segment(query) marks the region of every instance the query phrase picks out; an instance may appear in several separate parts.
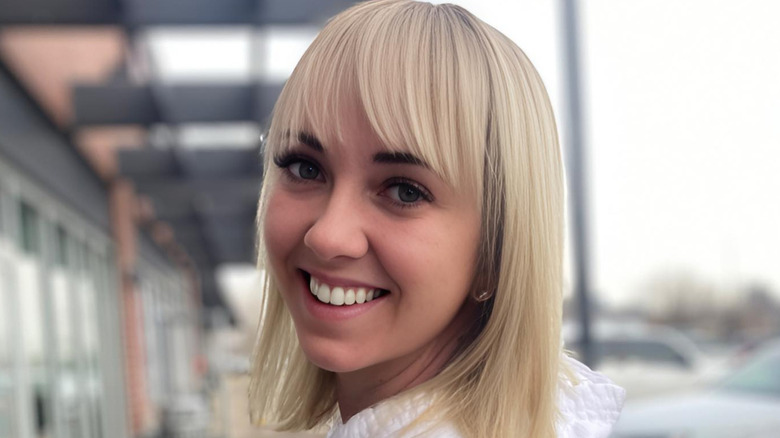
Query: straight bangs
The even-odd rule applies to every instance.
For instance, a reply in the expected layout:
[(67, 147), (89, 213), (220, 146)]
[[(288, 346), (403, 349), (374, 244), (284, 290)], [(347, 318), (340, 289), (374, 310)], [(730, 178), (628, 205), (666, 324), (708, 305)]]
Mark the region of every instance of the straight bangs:
[[(555, 437), (559, 372), (563, 228), (563, 173), (553, 112), (541, 78), (521, 50), (502, 34), (458, 6), (398, 0), (380, 0), (358, 3), (329, 22), (301, 59), (278, 99), (265, 148), (265, 175), (258, 213), (258, 230), (262, 230), (270, 187), (276, 176), (272, 159), (297, 143), (301, 134), (315, 136), (325, 149), (343, 144), (343, 117), (363, 116), (387, 151), (413, 154), (464, 196), (474, 195), (482, 214), (481, 239), (473, 290), (488, 292), (478, 332), (435, 377), (395, 397), (425, 396), (433, 402), (409, 429), (427, 422), (449, 421), (467, 438), (517, 437)], [(250, 408), (255, 421), (275, 423), (282, 430), (310, 429), (327, 424), (337, 410), (334, 375), (311, 364), (300, 350), (292, 321), (272, 276), (268, 271), (251, 373)], [(262, 231), (258, 233), (259, 264), (262, 269), (266, 257)]]
[(276, 105), (266, 151), (266, 164), (270, 165), (270, 158), (293, 145), (302, 132), (318, 138), (326, 150), (331, 145), (342, 143), (344, 114), (363, 114), (387, 151), (409, 153), (420, 159), (442, 179), (460, 191), (472, 194), (477, 200), (482, 190), (483, 161), (488, 125), (488, 84), (484, 62), (472, 62), (482, 52), (473, 42), (474, 38), (463, 38), (463, 25), (454, 25), (462, 18), (451, 9), (429, 4), (388, 0), (360, 4), (333, 19), (318, 36), (304, 55), (288, 81)]

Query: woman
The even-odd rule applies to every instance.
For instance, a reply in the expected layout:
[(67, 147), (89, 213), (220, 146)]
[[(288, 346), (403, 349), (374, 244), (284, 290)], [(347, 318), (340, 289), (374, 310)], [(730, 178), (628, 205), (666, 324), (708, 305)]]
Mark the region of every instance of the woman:
[(623, 391), (562, 354), (560, 340), (563, 226), (563, 175), (554, 119), (544, 86), (529, 60), (510, 40), (460, 7), (396, 0), (360, 3), (331, 20), (301, 59), (277, 102), (265, 149), (265, 176), (258, 217), (262, 267), (268, 272), (250, 390), (252, 415), (279, 424), (282, 430), (311, 429), (333, 421), (330, 437), (431, 436), (438, 437), (482, 437), (606, 436), (620, 409)]

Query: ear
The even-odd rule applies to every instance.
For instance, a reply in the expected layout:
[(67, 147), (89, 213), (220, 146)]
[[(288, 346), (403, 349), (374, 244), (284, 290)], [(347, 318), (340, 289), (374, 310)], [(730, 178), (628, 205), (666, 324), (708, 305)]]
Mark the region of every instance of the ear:
[(477, 266), (478, 269), (471, 287), (471, 294), (472, 299), (479, 303), (489, 300), (494, 294), (496, 289), (490, 275), (489, 276), (484, 267), (484, 263), (478, 263)]

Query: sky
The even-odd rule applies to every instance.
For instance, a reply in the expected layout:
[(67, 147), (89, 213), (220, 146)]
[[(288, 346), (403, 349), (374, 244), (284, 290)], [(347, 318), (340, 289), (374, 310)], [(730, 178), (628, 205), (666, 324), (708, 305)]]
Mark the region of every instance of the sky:
[(648, 278), (669, 271), (690, 271), (728, 293), (747, 283), (764, 284), (780, 296), (780, 151), (780, 53), (777, 49), (780, 32), (775, 20), (780, 14), (780, 3), (771, 1), (590, 1), (584, 15), (587, 43), (588, 120), (592, 183), (594, 250), (598, 287), (614, 300), (626, 299), (639, 292)]
[[(780, 130), (780, 28), (780, 3), (772, 0), (580, 0), (582, 76), (589, 183), (592, 287), (602, 301), (619, 306), (641, 301), (653, 279), (683, 274), (695, 277), (721, 291), (723, 299), (735, 299), (747, 284), (762, 284), (780, 297)], [(260, 49), (267, 58), (259, 72), (266, 77), (284, 79), (316, 32), (310, 28), (301, 34), (273, 27), (249, 42), (250, 30), (223, 32), (221, 36), (199, 31), (161, 31), (149, 37), (154, 51), (160, 55), (163, 76), (172, 82), (206, 78), (249, 79), (255, 70), (241, 53)], [(558, 116), (564, 144), (566, 128), (564, 68), (558, 0), (464, 0), (459, 3), (510, 37), (526, 52), (544, 79)], [(188, 38), (201, 38), (197, 44), (183, 42)]]
[[(652, 0), (580, 0), (581, 49), (589, 181), (592, 287), (605, 301), (619, 305), (641, 300), (649, 283), (661, 276), (692, 275), (720, 290), (727, 299), (748, 284), (763, 284), (780, 296), (780, 83), (780, 28), (775, 23), (780, 14), (780, 1)], [(519, 1), (515, 2), (457, 1), (509, 36), (529, 55), (548, 85), (566, 142), (565, 90), (558, 1)]]

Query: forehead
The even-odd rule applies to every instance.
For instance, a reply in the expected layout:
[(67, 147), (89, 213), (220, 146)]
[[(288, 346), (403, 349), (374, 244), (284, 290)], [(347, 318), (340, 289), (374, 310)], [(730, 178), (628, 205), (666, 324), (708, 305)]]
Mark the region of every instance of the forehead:
[[(454, 87), (437, 87), (430, 89), (415, 82), (413, 86), (404, 81), (386, 81), (387, 75), (363, 77), (357, 74), (360, 69), (343, 65), (338, 70), (333, 65), (333, 59), (313, 59), (305, 58), (288, 81), (274, 111), (267, 151), (274, 155), (299, 144), (299, 133), (309, 134), (318, 140), (324, 151), (345, 146), (358, 146), (363, 149), (414, 156), (441, 179), (457, 189), (479, 193), (482, 186), (481, 181), (483, 163), (482, 152), (485, 133), (473, 121), (480, 117), (463, 117), (464, 107), (448, 95)], [(398, 71), (398, 76), (409, 76)]]
[(358, 100), (353, 97), (346, 97), (338, 107), (337, 111), (328, 115), (323, 119), (324, 123), (312, 125), (300, 132), (298, 140), (305, 140), (307, 136), (313, 137), (320, 142), (325, 151), (333, 148), (345, 148), (350, 149), (356, 146), (362, 149), (379, 150), (389, 150), (387, 143), (377, 133), (370, 122)]

